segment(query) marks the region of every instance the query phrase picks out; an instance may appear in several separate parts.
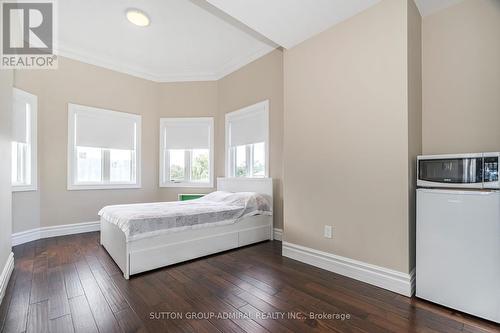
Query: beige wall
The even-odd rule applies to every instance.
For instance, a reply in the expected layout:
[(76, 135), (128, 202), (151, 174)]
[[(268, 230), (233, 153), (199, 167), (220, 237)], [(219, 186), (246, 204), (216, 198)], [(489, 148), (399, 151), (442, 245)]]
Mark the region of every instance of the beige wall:
[[(25, 220), (18, 224), (18, 219), (14, 220), (14, 230), (19, 231), (26, 227), (49, 226), (94, 221), (98, 220), (97, 213), (104, 205), (112, 204), (151, 201), (157, 200), (158, 170), (157, 166), (158, 156), (158, 123), (156, 114), (158, 103), (158, 86), (151, 82), (90, 65), (60, 57), (59, 70), (16, 71), (15, 86), (38, 96), (38, 153), (40, 212), (40, 220), (29, 223)], [(142, 189), (73, 191), (67, 191), (67, 107), (67, 103), (74, 103), (138, 114), (142, 114), (143, 129), (142, 134)], [(21, 216), (23, 210), (37, 210), (36, 194), (32, 192), (14, 194), (15, 217)]]
[(217, 176), (224, 176), (225, 168), (225, 143), (224, 138), (225, 114), (268, 99), (270, 104), (270, 175), (274, 180), (274, 224), (276, 228), (283, 228), (283, 159), (282, 155), (283, 147), (283, 56), (282, 50), (276, 50), (218, 81), (219, 116), (216, 128), (219, 134), (216, 139), (216, 150)]
[[(215, 176), (224, 176), (224, 133), (223, 116), (224, 108), (238, 108), (262, 99), (271, 98), (271, 127), (271, 150), (271, 175), (281, 180), (282, 120), (283, 115), (282, 96), (282, 51), (276, 51), (218, 82), (156, 83), (65, 58), (60, 58), (59, 70), (15, 71), (15, 86), (38, 96), (38, 170), (39, 190), (35, 192), (21, 192), (13, 194), (14, 233), (41, 227), (94, 221), (98, 220), (97, 212), (105, 205), (127, 203), (176, 200), (179, 193), (206, 193), (214, 189), (170, 188), (159, 188), (159, 117), (189, 117), (212, 116), (216, 118), (215, 153)], [(69, 102), (142, 115), (142, 189), (67, 191), (67, 106)], [(255, 89), (252, 95), (238, 88), (244, 89), (248, 88)], [(228, 83), (237, 86), (228, 88)]]
[(415, 267), (416, 235), (416, 156), (422, 154), (422, 41), (421, 36), (422, 22), (422, 18), (414, 0), (408, 2), (408, 10), (407, 14), (408, 24), (408, 46), (407, 50), (408, 68), (408, 156), (409, 170), (408, 174), (409, 208), (408, 212), (409, 228), (409, 246), (410, 270)]
[(11, 158), (11, 124), (12, 104), (11, 99), (12, 97), (13, 71), (9, 70), (0, 70), (0, 156), (2, 157), (0, 163), (0, 273), (3, 271), (8, 258), (11, 252), (11, 228), (12, 224), (11, 207)]
[(458, 4), (424, 18), (422, 31), (423, 47), (423, 152), (428, 154), (439, 153), (460, 153), (467, 152), (500, 151), (500, 93), (500, 0), (466, 0)]
[[(409, 132), (408, 95), (407, 2), (399, 0), (383, 0), (379, 4), (285, 52), (284, 57), (285, 92), (284, 153), (284, 199), (285, 241), (408, 273), (410, 269), (409, 178)], [(333, 239), (323, 238), (323, 225), (333, 225)]]
[(40, 227), (40, 191), (30, 191), (26, 192), (12, 192), (12, 232), (15, 233)]

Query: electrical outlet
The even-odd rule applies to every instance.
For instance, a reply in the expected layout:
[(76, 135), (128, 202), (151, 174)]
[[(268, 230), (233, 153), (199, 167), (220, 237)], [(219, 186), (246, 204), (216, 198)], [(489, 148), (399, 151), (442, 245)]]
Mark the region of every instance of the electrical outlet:
[(332, 238), (332, 226), (326, 225), (324, 227), (324, 237), (327, 238)]

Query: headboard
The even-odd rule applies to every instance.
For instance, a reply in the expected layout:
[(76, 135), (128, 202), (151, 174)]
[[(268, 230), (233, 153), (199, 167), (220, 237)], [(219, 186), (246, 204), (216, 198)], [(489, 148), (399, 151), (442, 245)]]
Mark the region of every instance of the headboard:
[(221, 191), (236, 192), (254, 192), (265, 195), (270, 199), (271, 207), (273, 203), (273, 178), (217, 178), (217, 190)]

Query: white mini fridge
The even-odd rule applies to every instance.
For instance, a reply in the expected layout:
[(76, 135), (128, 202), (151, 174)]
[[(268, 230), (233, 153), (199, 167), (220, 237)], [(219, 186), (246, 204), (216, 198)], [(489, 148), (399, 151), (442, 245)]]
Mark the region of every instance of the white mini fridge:
[(500, 192), (496, 191), (427, 189), (417, 189), (416, 256), (416, 296), (469, 314), (500, 323)]

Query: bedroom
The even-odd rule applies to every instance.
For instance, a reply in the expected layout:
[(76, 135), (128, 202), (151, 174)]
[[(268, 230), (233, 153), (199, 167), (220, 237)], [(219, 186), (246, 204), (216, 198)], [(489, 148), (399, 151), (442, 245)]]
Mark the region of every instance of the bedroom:
[[(49, 68), (7, 68), (2, 59), (1, 80), (1, 110), (0, 281), (0, 325), (5, 332), (44, 331), (342, 331), (498, 331), (499, 306), (488, 320), (416, 297), (416, 159), (418, 155), (500, 152), (500, 94), (500, 3), (496, 0), (414, 0), (304, 1), (233, 1), (218, 0), (134, 1), (70, 1), (52, 2), (55, 63)], [(149, 229), (144, 238), (130, 239), (125, 230), (162, 225), (160, 235)], [(108, 219), (98, 214), (104, 207), (126, 205), (127, 212)], [(159, 221), (154, 208), (131, 205), (165, 203), (165, 215)], [(218, 191), (254, 193), (250, 195), (200, 197)], [(267, 201), (267, 207), (246, 211), (250, 203)], [(190, 220), (196, 205), (211, 207)], [(236, 316), (228, 319), (205, 318), (210, 315)], [(488, 291), (500, 294), (499, 284)]]

